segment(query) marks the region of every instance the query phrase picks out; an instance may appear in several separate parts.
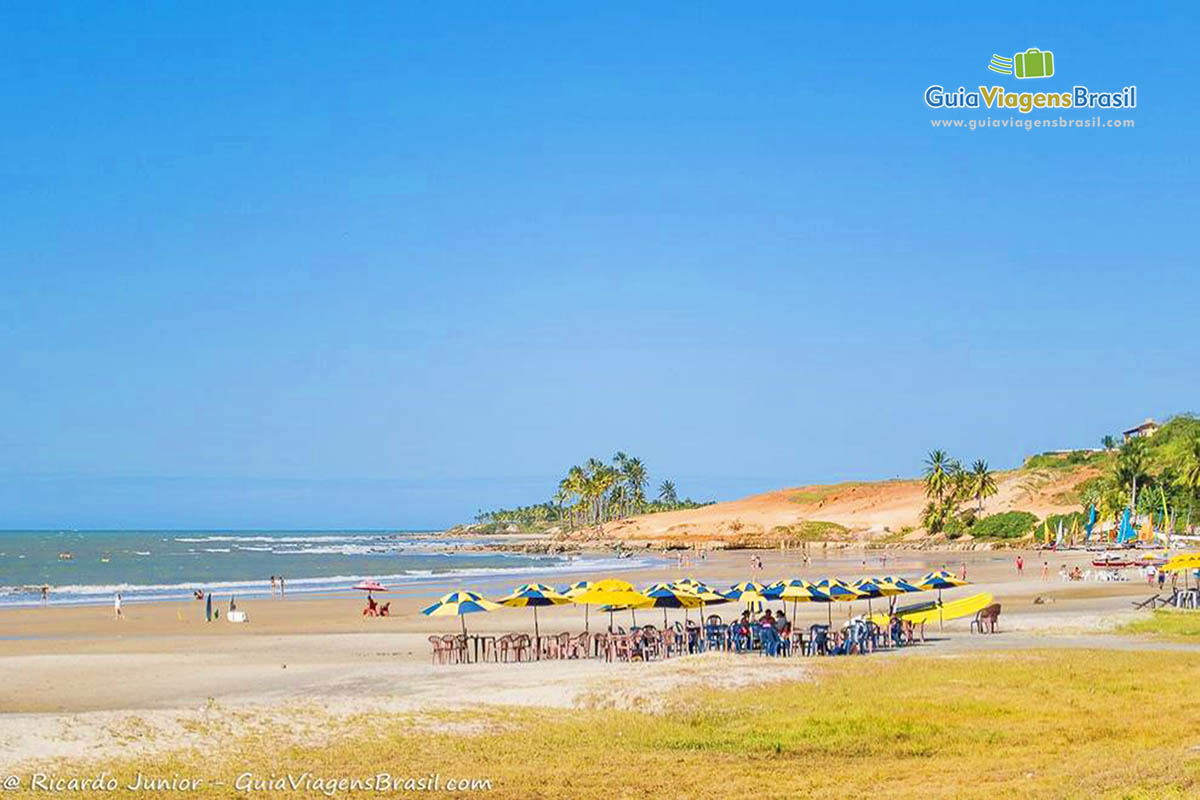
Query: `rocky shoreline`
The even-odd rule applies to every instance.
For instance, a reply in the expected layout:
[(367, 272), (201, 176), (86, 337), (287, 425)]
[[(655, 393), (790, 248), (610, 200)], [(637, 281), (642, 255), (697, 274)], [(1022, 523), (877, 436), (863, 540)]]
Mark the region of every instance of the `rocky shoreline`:
[(542, 531), (523, 531), (512, 525), (499, 529), (492, 525), (471, 524), (455, 526), (443, 532), (442, 536), (464, 539), (474, 538), (489, 539), (467, 547), (484, 551), (556, 555), (584, 553), (635, 553), (641, 551), (673, 552), (703, 549), (711, 551), (722, 550), (752, 551), (779, 550), (828, 550), (974, 552), (1028, 547), (1030, 543), (1023, 540), (989, 541), (954, 541), (939, 537), (907, 538), (900, 541), (873, 541), (865, 537), (849, 539), (832, 539), (797, 542), (729, 540), (717, 538), (691, 542), (680, 537), (649, 539), (628, 539), (599, 533), (593, 529), (568, 533), (555, 526)]

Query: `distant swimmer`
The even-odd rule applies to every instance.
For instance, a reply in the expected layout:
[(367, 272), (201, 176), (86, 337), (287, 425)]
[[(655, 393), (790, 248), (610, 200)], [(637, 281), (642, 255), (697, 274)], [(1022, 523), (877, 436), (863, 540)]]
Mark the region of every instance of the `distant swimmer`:
[(119, 620), (124, 619), (122, 607), (122, 596), (120, 592), (116, 592), (114, 598), (114, 609), (115, 619)]

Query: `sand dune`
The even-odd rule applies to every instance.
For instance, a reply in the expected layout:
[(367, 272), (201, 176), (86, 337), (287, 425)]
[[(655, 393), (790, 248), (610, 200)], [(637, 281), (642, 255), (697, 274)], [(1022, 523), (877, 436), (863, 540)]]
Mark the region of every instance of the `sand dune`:
[[(659, 541), (720, 542), (733, 543), (740, 538), (765, 535), (787, 538), (789, 532), (776, 529), (789, 528), (794, 535), (803, 523), (830, 522), (845, 527), (853, 539), (880, 538), (912, 528), (915, 539), (921, 536), (920, 516), (926, 500), (922, 483), (916, 479), (803, 486), (782, 489), (695, 509), (638, 516), (605, 525), (604, 535), (630, 542)], [(983, 502), (984, 514), (1016, 510), (1028, 510), (1040, 517), (1079, 509), (1074, 489), (1096, 472), (1090, 469), (1071, 470), (1017, 470), (995, 474), (999, 493)], [(582, 536), (597, 536), (597, 531), (587, 531)]]

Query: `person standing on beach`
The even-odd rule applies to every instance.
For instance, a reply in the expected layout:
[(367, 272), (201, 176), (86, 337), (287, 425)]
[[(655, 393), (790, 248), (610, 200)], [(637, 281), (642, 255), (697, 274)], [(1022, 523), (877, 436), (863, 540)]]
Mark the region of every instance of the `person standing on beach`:
[(276, 576), (272, 575), (270, 578), (270, 582), (271, 594), (273, 600), (276, 595)]
[(1016, 559), (1016, 568), (1019, 576), (1023, 576), (1024, 561), (1022, 556), (1018, 555)]
[(961, 580), (966, 581), (967, 579), (967, 566), (965, 560), (961, 565), (960, 578)]
[(1048, 561), (1044, 561), (1042, 571), (1042, 577), (1041, 575), (1043, 581), (1048, 580), (1049, 569), (1048, 565)]
[(41, 588), (41, 604), (47, 604), (48, 600), (49, 586), (44, 584)]
[(116, 592), (114, 598), (114, 609), (115, 619), (120, 620), (124, 619), (122, 608), (122, 596), (120, 592)]
[(285, 584), (283, 576), (279, 576), (278, 578), (280, 595), (280, 599), (285, 599)]

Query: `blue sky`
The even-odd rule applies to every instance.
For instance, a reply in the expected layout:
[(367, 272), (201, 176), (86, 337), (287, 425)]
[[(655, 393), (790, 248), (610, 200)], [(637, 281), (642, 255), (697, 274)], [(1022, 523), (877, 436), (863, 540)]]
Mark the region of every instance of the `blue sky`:
[[(1143, 419), (1197, 409), (1196, 91), (1193, 54), (1200, 12), (1089, 3), (965, 16), (955, 3), (912, 10), (861, 4), (839, 16), (816, 15), (790, 4), (541, 6), (536, 4), (279, 4), (273, 9), (216, 4), (6, 6), (0, 13), (0, 178), (0, 358), (0, 527), (430, 527), (466, 519), (480, 507), (541, 500), (569, 464), (626, 449), (693, 497), (725, 499), (788, 484), (914, 474), (930, 447), (1007, 468), (1031, 451), (1097, 444), (1101, 436)], [(934, 131), (921, 95), (930, 83), (1032, 89), (1139, 86), (1135, 130)], [(1057, 77), (1041, 82), (1001, 78), (985, 70), (989, 57), (1037, 47), (1055, 52)]]

